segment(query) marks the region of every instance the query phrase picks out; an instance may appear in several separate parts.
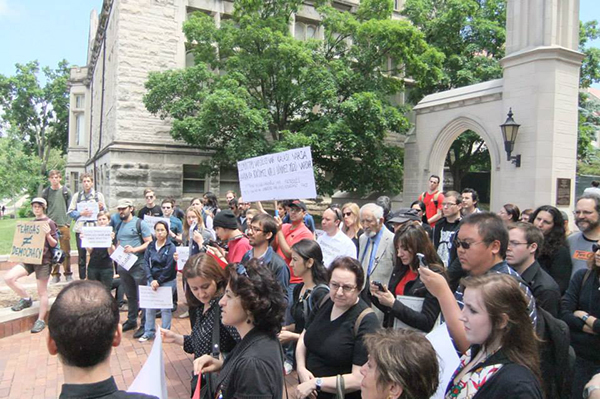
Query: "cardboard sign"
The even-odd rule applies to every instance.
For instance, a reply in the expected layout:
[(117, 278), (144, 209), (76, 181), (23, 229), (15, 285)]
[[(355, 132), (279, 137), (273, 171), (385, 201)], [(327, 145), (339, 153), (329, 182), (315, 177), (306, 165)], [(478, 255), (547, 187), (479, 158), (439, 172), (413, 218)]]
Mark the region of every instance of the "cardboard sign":
[(42, 226), (48, 222), (17, 222), (9, 260), (12, 262), (24, 263), (41, 265), (44, 250), (46, 234), (42, 231)]
[(93, 226), (87, 227), (83, 226), (81, 232), (81, 246), (85, 248), (109, 248), (112, 243), (112, 227), (108, 226), (98, 227), (100, 226)]
[(251, 158), (237, 162), (240, 187), (244, 201), (249, 202), (268, 200), (277, 200), (297, 198), (317, 198), (311, 151), (309, 146), (283, 152)]

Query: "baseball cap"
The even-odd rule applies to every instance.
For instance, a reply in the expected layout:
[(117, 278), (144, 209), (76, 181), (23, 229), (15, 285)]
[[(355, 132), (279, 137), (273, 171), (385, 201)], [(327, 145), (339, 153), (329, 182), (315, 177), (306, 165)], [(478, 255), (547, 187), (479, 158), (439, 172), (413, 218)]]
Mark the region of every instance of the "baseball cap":
[(47, 202), (44, 198), (38, 197), (36, 197), (31, 200), (31, 204), (37, 203), (42, 205), (45, 209), (47, 206)]
[(117, 209), (121, 209), (129, 207), (133, 207), (133, 204), (131, 200), (127, 199), (120, 199), (118, 202)]
[(389, 220), (389, 222), (394, 223), (404, 223), (408, 221), (418, 221), (421, 219), (418, 215), (418, 211), (414, 209), (408, 208), (401, 208), (401, 209), (392, 213), (392, 217)]
[(289, 206), (291, 207), (294, 206), (299, 208), (303, 210), (303, 211), (307, 211), (307, 208), (303, 201), (297, 200), (295, 200), (291, 202)]

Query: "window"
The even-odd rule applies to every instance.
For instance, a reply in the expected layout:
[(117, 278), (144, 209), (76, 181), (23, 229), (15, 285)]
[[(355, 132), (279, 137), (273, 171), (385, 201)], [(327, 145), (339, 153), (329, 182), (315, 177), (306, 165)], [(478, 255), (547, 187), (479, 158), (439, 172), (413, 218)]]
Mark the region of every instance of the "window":
[(85, 99), (83, 95), (75, 95), (75, 108), (78, 109), (84, 109), (84, 99)]
[(85, 123), (84, 114), (82, 113), (78, 113), (75, 115), (76, 127), (76, 145), (84, 145), (85, 143), (85, 136), (84, 138), (85, 130)]
[(202, 194), (206, 191), (205, 187), (206, 181), (206, 176), (200, 169), (199, 165), (183, 165), (183, 194)]
[(294, 37), (299, 40), (318, 39), (318, 26), (314, 24), (297, 21), (296, 20), (294, 28)]
[(237, 192), (235, 193), (240, 193), (240, 189), (237, 168), (232, 169), (222, 169), (220, 173), (220, 184), (219, 191), (221, 194), (226, 192), (230, 190)]

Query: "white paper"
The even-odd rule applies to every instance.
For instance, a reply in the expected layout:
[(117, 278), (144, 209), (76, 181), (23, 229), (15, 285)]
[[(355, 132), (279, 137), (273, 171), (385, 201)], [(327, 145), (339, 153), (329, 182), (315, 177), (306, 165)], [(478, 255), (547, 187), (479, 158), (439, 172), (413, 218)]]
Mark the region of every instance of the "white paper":
[(153, 233), (155, 224), (159, 221), (162, 221), (166, 223), (170, 231), (170, 218), (158, 217), (153, 216), (145, 215), (143, 220), (145, 221), (152, 231)]
[(173, 306), (173, 300), (172, 291), (171, 287), (160, 287), (155, 291), (149, 286), (139, 286), (139, 303), (140, 308), (147, 309), (171, 309)]
[(157, 333), (150, 353), (145, 363), (129, 388), (127, 392), (141, 393), (157, 397), (160, 399), (168, 399), (167, 385), (163, 359), (162, 340), (159, 329)]
[(86, 202), (81, 202), (77, 203), (77, 211), (81, 213), (85, 210), (89, 210), (93, 213), (91, 215), (86, 217), (86, 216), (81, 215), (78, 219), (78, 221), (95, 221), (97, 220), (97, 216), (99, 212), (99, 205), (97, 202), (93, 201), (88, 201)]
[(440, 383), (438, 389), (431, 399), (443, 399), (445, 391), (451, 379), (453, 374), (459, 365), (460, 359), (455, 349), (447, 328), (447, 324), (443, 323), (425, 336), (430, 342), (434, 348), (437, 354), (440, 367)]
[(311, 147), (303, 147), (287, 151), (256, 157), (237, 162), (240, 187), (243, 197), (246, 202), (295, 198), (316, 198), (316, 190), (311, 152)]
[[(424, 298), (415, 297), (411, 296), (397, 295), (396, 299), (409, 308), (417, 312), (421, 312), (424, 302)], [(394, 329), (406, 328), (415, 330), (420, 331), (406, 324), (397, 318), (394, 318)]]
[(138, 258), (135, 254), (131, 253), (125, 253), (123, 248), (120, 244), (110, 257), (118, 264), (125, 269), (128, 270), (135, 264)]
[(181, 271), (182, 270), (183, 270), (185, 264), (189, 258), (189, 254), (190, 248), (187, 246), (183, 246), (179, 247), (176, 247), (176, 252), (178, 255), (177, 266), (177, 270)]
[(82, 240), (81, 246), (85, 248), (110, 248), (112, 241), (111, 234), (112, 236), (112, 227), (108, 226), (88, 226), (90, 227), (83, 226), (81, 232)]

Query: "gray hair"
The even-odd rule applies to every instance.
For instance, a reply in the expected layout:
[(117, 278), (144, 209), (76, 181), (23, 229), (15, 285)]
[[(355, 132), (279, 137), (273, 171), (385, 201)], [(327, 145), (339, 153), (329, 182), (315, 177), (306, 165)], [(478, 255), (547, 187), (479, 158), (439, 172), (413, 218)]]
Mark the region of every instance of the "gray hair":
[(367, 203), (360, 208), (360, 210), (359, 214), (362, 219), (363, 212), (367, 211), (371, 212), (375, 218), (379, 220), (383, 218), (384, 212), (383, 208), (380, 206), (374, 203)]

